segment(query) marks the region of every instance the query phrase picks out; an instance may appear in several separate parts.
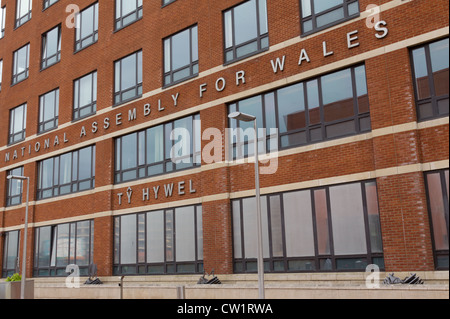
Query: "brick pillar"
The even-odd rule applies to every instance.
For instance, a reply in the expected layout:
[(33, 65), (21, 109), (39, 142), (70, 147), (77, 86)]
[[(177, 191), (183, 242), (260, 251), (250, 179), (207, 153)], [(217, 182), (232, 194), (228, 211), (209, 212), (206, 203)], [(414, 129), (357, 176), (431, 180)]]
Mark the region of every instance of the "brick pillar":
[[(204, 268), (206, 272), (211, 272), (213, 268), (217, 274), (230, 274), (233, 272), (232, 239), (232, 228), (230, 202), (227, 195), (230, 191), (229, 174), (229, 167), (223, 167), (223, 162), (208, 164), (204, 163), (205, 157), (201, 156), (203, 161), (202, 166), (207, 169), (201, 173), (202, 197), (217, 196), (217, 200), (206, 201), (202, 203), (203, 211), (203, 234), (204, 256)], [(225, 132), (224, 128), (228, 127), (227, 106), (224, 104), (202, 111), (201, 113), (202, 131), (213, 128), (216, 132), (215, 139), (220, 138), (218, 132), (221, 132), (222, 141), (218, 145), (220, 146), (213, 151), (212, 148), (204, 146), (213, 142), (212, 136), (205, 136), (206, 140), (202, 140), (202, 150), (207, 150), (214, 159), (215, 151), (220, 152), (222, 160), (225, 160)]]
[[(419, 130), (412, 130), (379, 136), (375, 135), (373, 139), (374, 160), (375, 168), (382, 177), (377, 177), (380, 216), (386, 271), (409, 271), (434, 270), (432, 245), (423, 174), (419, 169), (422, 158), (420, 134)], [(416, 121), (416, 115), (409, 58), (409, 53), (408, 49), (401, 49), (366, 61), (366, 67), (368, 79), (372, 126), (372, 131), (381, 130), (386, 127), (390, 127)]]

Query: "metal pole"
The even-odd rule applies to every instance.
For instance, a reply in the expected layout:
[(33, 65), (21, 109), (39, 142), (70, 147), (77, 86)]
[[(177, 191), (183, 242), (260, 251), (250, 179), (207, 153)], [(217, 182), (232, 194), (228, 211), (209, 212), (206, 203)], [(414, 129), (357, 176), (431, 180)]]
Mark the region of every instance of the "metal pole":
[(25, 292), (26, 270), (26, 265), (27, 245), (27, 241), (28, 223), (28, 219), (29, 197), (29, 182), (30, 180), (28, 176), (27, 179), (27, 185), (26, 206), (25, 216), (24, 229), (24, 238), (23, 249), (22, 258), (23, 258), (22, 263), (22, 267), (21, 288), (21, 299), (25, 299)]
[(262, 232), (262, 220), (261, 211), (260, 192), (259, 169), (259, 161), (258, 138), (257, 125), (257, 121), (255, 118), (254, 122), (255, 138), (255, 185), (256, 197), (257, 219), (257, 243), (258, 247), (257, 256), (258, 278), (259, 294), (259, 299), (265, 299), (264, 282), (264, 272), (263, 255)]

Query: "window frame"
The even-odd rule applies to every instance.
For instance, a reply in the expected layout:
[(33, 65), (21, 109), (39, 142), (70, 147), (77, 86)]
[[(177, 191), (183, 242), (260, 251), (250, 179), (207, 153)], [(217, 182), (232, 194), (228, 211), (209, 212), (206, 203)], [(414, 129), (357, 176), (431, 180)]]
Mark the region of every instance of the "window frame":
[[(38, 134), (41, 134), (52, 130), (57, 128), (58, 126), (59, 112), (59, 87), (50, 91), (39, 96), (39, 105), (38, 130)], [(50, 93), (54, 93), (54, 107), (53, 114), (54, 114), (53, 118), (52, 118), (48, 120), (44, 120), (45, 116), (45, 105), (43, 105), (43, 103), (45, 104), (46, 98)], [(45, 129), (45, 124), (53, 122), (53, 126), (49, 128)], [(41, 118), (43, 118), (42, 122)]]
[[(15, 29), (16, 29), (23, 25), (30, 20), (31, 20), (32, 16), (32, 6), (33, 0), (16, 0), (16, 5), (15, 24)], [(21, 2), (22, 1), (28, 1), (28, 12), (22, 16), (19, 17), (18, 15), (20, 14), (19, 10)]]
[[(18, 205), (22, 204), (23, 190), (23, 181), (21, 180), (7, 180), (6, 195), (6, 207), (9, 207)], [(12, 169), (7, 172), (7, 177), (8, 175), (12, 175), (23, 176), (24, 174), (24, 168), (25, 167), (22, 166)], [(15, 195), (11, 195), (12, 191), (13, 183), (20, 183), (20, 193)], [(20, 202), (14, 202), (13, 204), (13, 200), (17, 198)]]
[[(26, 132), (27, 110), (27, 103), (24, 103), (10, 110), (9, 114), (9, 118), (10, 124), (9, 122), (8, 141), (8, 145), (12, 145), (24, 141), (26, 137)], [(22, 113), (22, 125), (21, 130), (14, 133), (15, 129), (15, 113), (18, 109), (19, 108), (23, 108)], [(19, 140), (15, 140), (15, 135), (19, 135), (21, 136)]]
[[(97, 82), (98, 84), (97, 70), (96, 70), (78, 78), (73, 81), (73, 100), (72, 117), (72, 121), (77, 121), (90, 116), (96, 114), (97, 104)], [(81, 90), (81, 80), (90, 76), (91, 78), (91, 103), (84, 105), (80, 107), (80, 102), (82, 93)], [(79, 115), (81, 111), (86, 109), (90, 109), (90, 112), (85, 114), (81, 116)]]
[[(269, 257), (264, 257), (264, 264), (265, 272), (270, 273), (335, 272), (346, 272), (365, 271), (365, 268), (344, 268), (338, 269), (337, 264), (337, 260), (356, 259), (366, 260), (367, 264), (373, 264), (375, 258), (383, 259), (380, 270), (384, 270), (384, 252), (382, 247), (382, 252), (372, 252), (367, 200), (366, 185), (370, 184), (374, 184), (377, 191), (377, 202), (379, 206), (378, 192), (376, 180), (365, 180), (363, 181), (352, 182), (341, 184), (336, 184), (319, 187), (296, 190), (278, 193), (273, 193), (260, 197), (267, 201), (267, 225)], [(334, 251), (334, 244), (332, 218), (331, 204), (330, 199), (330, 188), (341, 186), (350, 185), (353, 184), (359, 184), (361, 188), (361, 197), (362, 203), (367, 254), (352, 254), (336, 255)], [(284, 206), (284, 195), (291, 194), (304, 191), (310, 192), (309, 196), (311, 203), (311, 217), (313, 229), (313, 236), (314, 256), (303, 256), (291, 257), (287, 256), (285, 218), (286, 212)], [(256, 197), (246, 197), (232, 200), (230, 204), (231, 208), (232, 239), (233, 243), (233, 265), (234, 273), (255, 273), (257, 258), (246, 258), (245, 253), (244, 220), (244, 209), (243, 200), (255, 198)], [(318, 250), (318, 242), (319, 242), (316, 216), (315, 197), (315, 191), (325, 191), (326, 200), (327, 228), (327, 232), (329, 244), (329, 253), (320, 254)], [(270, 199), (277, 196), (280, 200), (280, 209), (281, 231), (283, 256), (279, 257), (273, 256), (272, 247), (273, 243), (272, 238), (271, 210)], [(235, 258), (235, 219), (233, 207), (235, 202), (239, 202), (239, 220), (240, 248), (241, 258)], [(309, 269), (289, 269), (289, 261), (297, 262), (314, 262), (314, 267)], [(329, 260), (330, 269), (321, 268), (321, 262)], [(283, 263), (283, 269), (275, 269), (275, 263)], [(379, 220), (380, 232), (380, 240), (382, 239), (381, 224)], [(378, 206), (378, 217), (380, 216)], [(263, 228), (263, 233), (267, 230)], [(248, 267), (250, 263), (251, 268)]]
[[(203, 229), (199, 229), (203, 224), (203, 218), (202, 214), (203, 210), (201, 203), (195, 205), (191, 205), (136, 213), (118, 216), (114, 217), (114, 238), (113, 271), (114, 275), (168, 275), (199, 274), (203, 273), (203, 266), (204, 260), (203, 256), (199, 256), (199, 246), (204, 247), (203, 234)], [(194, 234), (195, 248), (194, 246), (195, 255), (194, 260), (188, 261), (177, 261), (177, 256), (176, 251), (177, 247), (176, 228), (177, 222), (176, 211), (180, 209), (193, 207), (194, 227)], [(163, 216), (163, 238), (164, 262), (147, 262), (148, 241), (147, 237), (148, 219), (148, 214), (162, 212)], [(135, 255), (136, 263), (126, 264), (121, 264), (121, 231), (122, 217), (132, 216), (135, 215), (136, 224), (135, 225), (136, 237), (134, 238), (136, 242), (136, 253)], [(172, 215), (172, 250), (173, 256), (171, 261), (167, 254), (167, 243), (166, 245), (168, 221), (167, 216), (170, 212)], [(139, 217), (144, 218), (144, 239), (144, 245), (143, 249), (145, 262), (139, 262), (139, 251), (140, 247), (139, 242)], [(194, 267), (194, 271), (178, 271), (178, 267), (189, 266)], [(152, 271), (149, 267), (162, 267), (163, 271)], [(201, 236), (198, 232), (201, 231)]]
[[(196, 122), (200, 123), (200, 113), (191, 115), (164, 123), (142, 130), (128, 134), (115, 138), (114, 143), (114, 183), (118, 184), (132, 181), (150, 177), (158, 176), (179, 171), (188, 170), (202, 166), (197, 160), (201, 154), (201, 151), (196, 150), (197, 142), (202, 143), (197, 140), (202, 137), (196, 135)], [(187, 119), (191, 117), (192, 129), (190, 140), (190, 154), (185, 156), (174, 158), (167, 158), (168, 150), (168, 142), (172, 149), (177, 142), (170, 140), (170, 136), (167, 136), (169, 128), (171, 133), (175, 128), (175, 122)], [(148, 135), (151, 130), (162, 126), (163, 160), (155, 163), (150, 163), (147, 157), (148, 151)], [(136, 153), (132, 154), (136, 157), (136, 166), (126, 169), (122, 169), (124, 161), (123, 156), (122, 138), (136, 134)], [(189, 156), (191, 163), (189, 167), (184, 167), (177, 169), (177, 165), (173, 160), (182, 160), (188, 157)], [(162, 167), (162, 173), (149, 174), (149, 169), (153, 167)], [(124, 173), (136, 171), (136, 178), (124, 179)], [(140, 164), (140, 155), (144, 157), (144, 164)], [(143, 149), (139, 146), (143, 144)], [(170, 170), (167, 169), (170, 164)], [(141, 177), (141, 171), (144, 171)], [(143, 138), (142, 142), (139, 140)], [(118, 168), (118, 162), (120, 163)]]
[[(247, 0), (227, 9), (222, 12), (223, 38), (223, 53), (224, 65), (232, 64), (233, 63), (244, 59), (259, 53), (269, 50), (270, 46), (269, 35), (269, 25), (267, 7), (267, 1), (266, 4), (266, 12), (267, 32), (261, 34), (261, 22), (260, 11), (259, 6), (260, 0)], [(236, 44), (236, 33), (235, 18), (234, 10), (240, 6), (251, 1), (255, 1), (256, 11), (257, 37), (240, 44)], [(257, 46), (257, 50), (248, 53), (241, 56), (237, 56), (237, 50), (256, 41)], [(231, 46), (227, 47), (227, 39), (226, 16), (227, 12), (231, 12)], [(232, 58), (227, 59), (227, 53), (232, 53)], [(267, 46), (263, 46), (262, 42), (266, 40), (267, 38)]]
[[(76, 23), (75, 34), (74, 52), (76, 53), (98, 42), (98, 37), (99, 29), (98, 31), (99, 23), (99, 3), (95, 2), (84, 9), (77, 13), (75, 17)], [(92, 7), (93, 13), (93, 32), (87, 36), (81, 39), (82, 29), (83, 13), (91, 9)], [(92, 38), (92, 41), (86, 45), (82, 46), (84, 41), (89, 39)]]
[(5, 34), (6, 22), (6, 5), (2, 7), (0, 7), (0, 39), (4, 38)]
[(445, 175), (445, 173), (449, 174), (449, 169), (447, 169), (425, 172), (424, 173), (425, 190), (426, 194), (428, 212), (433, 253), (435, 269), (438, 270), (448, 270), (448, 267), (439, 266), (438, 262), (438, 258), (442, 256), (449, 256), (449, 250), (436, 249), (436, 243), (433, 225), (433, 219), (431, 202), (428, 175), (438, 174), (440, 179), (442, 195), (442, 198), (444, 206), (444, 218), (446, 218), (447, 234), (450, 234), (449, 229), (449, 208), (448, 187)]
[[(134, 52), (115, 61), (114, 62), (114, 74), (113, 85), (114, 89), (113, 98), (113, 106), (117, 106), (136, 99), (142, 97), (143, 87), (143, 50), (139, 50)], [(135, 62), (136, 60), (135, 69), (136, 76), (135, 81), (135, 85), (126, 89), (122, 89), (122, 76), (123, 70), (122, 66), (123, 60), (131, 57), (135, 54)], [(123, 98), (122, 95), (134, 90), (136, 94), (129, 98)], [(120, 74), (117, 74), (117, 64), (120, 64), (119, 68)], [(117, 86), (117, 81), (119, 81), (119, 91), (116, 90)], [(120, 99), (117, 102), (117, 97)], [(116, 79), (118, 75), (119, 79)]]
[[(93, 263), (94, 241), (94, 231), (95, 223), (93, 219), (79, 221), (59, 224), (48, 226), (37, 227), (35, 231), (34, 238), (35, 239), (33, 257), (34, 257), (33, 268), (33, 277), (67, 277), (66, 268), (69, 264), (77, 264), (77, 250), (80, 237), (78, 237), (78, 230), (82, 223), (89, 222), (89, 232), (88, 253), (89, 259), (85, 265), (78, 265), (79, 269), (81, 275), (87, 276), (89, 265)], [(59, 227), (65, 226), (63, 225), (68, 225), (68, 242), (65, 252), (67, 252), (67, 257), (68, 261), (66, 265), (58, 265), (57, 260), (60, 247), (58, 244), (59, 239), (58, 234)], [(42, 266), (39, 264), (40, 260), (41, 246), (40, 238), (41, 234), (41, 229), (50, 228), (50, 240), (48, 248), (49, 256), (48, 255), (49, 261), (48, 265)], [(52, 265), (52, 260), (54, 257), (54, 265)], [(73, 246), (71, 242), (73, 238)], [(74, 233), (72, 238), (72, 232)]]
[[(410, 61), (414, 94), (416, 108), (417, 118), (418, 121), (425, 121), (438, 118), (445, 117), (449, 115), (448, 113), (439, 114), (438, 103), (443, 100), (449, 99), (449, 94), (437, 96), (436, 94), (433, 75), (432, 68), (432, 62), (430, 52), (430, 45), (444, 40), (449, 38), (448, 37), (435, 40), (419, 46), (414, 47), (410, 49)], [(418, 94), (417, 79), (415, 73), (415, 68), (413, 52), (422, 48), (423, 48), (425, 53), (426, 64), (428, 83), (430, 90), (430, 97), (421, 99), (419, 99)], [(420, 105), (431, 103), (433, 114), (434, 115), (430, 116), (422, 117), (420, 113)]]
[[(61, 25), (57, 25), (59, 26), (54, 27), (51, 29), (42, 34), (41, 49), (41, 59), (40, 64), (41, 70), (42, 70), (46, 69), (59, 62), (60, 62), (61, 58)], [(56, 53), (48, 57), (48, 53), (47, 53), (49, 48), (47, 47), (48, 41), (48, 34), (54, 30), (57, 29), (57, 42)], [(50, 60), (54, 58), (56, 58), (57, 59), (53, 62), (49, 63), (49, 59)]]
[[(360, 7), (359, 0), (343, 0), (343, 3), (327, 9), (319, 13), (314, 13), (314, 0), (306, 0), (310, 2), (311, 14), (305, 18), (303, 18), (303, 8), (302, 1), (304, 0), (299, 0), (300, 16), (299, 14), (300, 20), (301, 37), (305, 37), (312, 34), (316, 33), (342, 23), (349, 20), (359, 17), (361, 12)], [(340, 8), (343, 7), (344, 14), (344, 18), (339, 19), (327, 24), (317, 28), (317, 17), (324, 15)], [(353, 3), (358, 3), (358, 12), (352, 15), (349, 14), (348, 7)], [(312, 30), (303, 33), (304, 27), (304, 23), (311, 20), (312, 26)]]
[[(9, 231), (4, 233), (3, 250), (3, 254), (2, 258), (3, 264), (1, 271), (1, 278), (5, 278), (14, 274), (18, 272), (19, 270), (19, 254), (20, 242), (21, 232), (20, 230), (16, 230), (14, 231)], [(10, 268), (8, 268), (8, 259), (13, 256), (11, 256), (9, 251), (9, 242), (11, 239), (10, 237), (12, 233), (17, 233), (17, 240), (16, 245), (15, 260), (14, 265), (15, 263), (14, 269)]]
[[(36, 199), (40, 200), (57, 197), (80, 192), (90, 190), (95, 188), (95, 170), (96, 148), (95, 144), (73, 151), (69, 152), (39, 161), (37, 164), (37, 173)], [(90, 172), (90, 178), (79, 179), (81, 161), (80, 152), (89, 148), (90, 148), (90, 165), (91, 163)], [(61, 158), (64, 156), (68, 156), (70, 153), (70, 182), (62, 184), (60, 171), (61, 169)], [(46, 161), (51, 161), (51, 168), (52, 172), (51, 177), (51, 186), (43, 188), (43, 179), (49, 177), (43, 177), (43, 166)], [(89, 182), (89, 187), (80, 190), (80, 184), (84, 183)], [(65, 188), (69, 187), (68, 191), (64, 190), (61, 194), (63, 186)], [(46, 195), (45, 192), (51, 192), (51, 195)], [(76, 172), (76, 177), (74, 176), (74, 172)], [(76, 162), (76, 168), (74, 166)]]
[[(13, 56), (12, 75), (11, 86), (15, 85), (29, 78), (29, 73), (30, 51), (30, 43), (28, 43), (13, 52)], [(21, 50), (25, 50), (25, 61), (26, 63), (25, 70), (19, 73), (17, 73), (19, 68), (18, 63), (19, 54)], [(19, 80), (17, 79), (24, 73), (25, 77)]]
[[(163, 50), (163, 88), (164, 88), (180, 83), (184, 81), (198, 76), (199, 72), (198, 40), (198, 25), (196, 24), (169, 36), (163, 39), (163, 44), (162, 42)], [(190, 60), (189, 64), (185, 65), (174, 70), (173, 67), (173, 37), (189, 30), (189, 60)], [(188, 75), (177, 80), (174, 80), (174, 75), (178, 72), (180, 72), (189, 68), (189, 75)], [(170, 62), (169, 60), (170, 68), (169, 72), (166, 69), (166, 59), (167, 55), (166, 48), (166, 41), (169, 41), (169, 48)], [(194, 45), (197, 45), (196, 52), (197, 50), (197, 58), (195, 61), (193, 55), (194, 49)], [(195, 44), (193, 35), (194, 29), (197, 34), (195, 38), (197, 39)], [(170, 77), (170, 81), (166, 82), (166, 77)], [(195, 73), (195, 68), (197, 69)]]
[[(369, 104), (367, 84), (365, 89), (366, 94), (359, 96), (357, 90), (356, 69), (364, 67), (364, 75), (367, 82), (365, 64), (357, 64), (340, 69), (312, 78), (306, 79), (301, 82), (296, 83), (244, 99), (229, 103), (228, 106), (229, 113), (239, 111), (239, 103), (255, 98), (260, 97), (263, 123), (262, 127), (267, 129), (266, 137), (258, 135), (258, 142), (263, 145), (258, 149), (262, 154), (272, 147), (274, 140), (278, 150), (294, 148), (346, 137), (371, 132), (370, 111), (370, 103), (368, 106), (368, 111), (361, 112), (358, 98), (362, 96), (366, 96)], [(325, 121), (325, 105), (323, 99), (322, 77), (332, 75), (346, 70), (350, 71), (352, 85), (353, 115), (351, 116), (331, 121)], [(302, 85), (304, 111), (305, 115), (305, 126), (280, 133), (279, 111), (278, 98), (278, 92), (288, 88)], [(248, 154), (253, 154), (253, 139), (245, 141), (240, 141), (238, 136), (233, 140), (234, 136), (230, 136), (230, 141), (233, 141), (231, 147), (230, 154), (233, 154), (233, 159), (237, 159), (248, 157)], [(318, 104), (320, 105), (313, 109), (319, 109), (320, 117), (320, 123), (310, 123), (310, 109), (308, 105), (308, 89), (307, 84), (313, 82), (317, 82)], [(327, 132), (327, 128), (342, 123), (347, 123), (351, 121), (354, 121), (354, 132), (331, 136)], [(270, 132), (271, 127), (268, 124), (269, 114), (266, 110), (266, 97), (273, 95), (275, 123), (278, 132), (276, 136)], [(283, 147), (283, 138), (292, 136), (305, 132), (306, 142), (290, 143), (291, 144)], [(229, 127), (233, 129), (240, 129), (242, 124), (238, 121), (229, 118)], [(312, 132), (316, 130), (320, 130), (321, 138), (317, 139), (312, 139)], [(362, 129), (361, 121), (367, 119), (370, 121), (364, 125), (370, 126), (368, 129)]]
[[(132, 1), (130, 0), (115, 0), (115, 6), (114, 13), (115, 11), (114, 20), (114, 31), (118, 31), (142, 19), (143, 15), (143, 0), (140, 6), (138, 2), (142, 0), (135, 0), (136, 2), (136, 10), (133, 11), (129, 13), (125, 16), (122, 16), (123, 6), (123, 1)], [(132, 21), (125, 23), (124, 24), (124, 20), (133, 15), (137, 16)], [(122, 15), (118, 17), (117, 6), (117, 1), (120, 1), (120, 15)]]
[(43, 0), (43, 11), (47, 9), (58, 2), (60, 0)]

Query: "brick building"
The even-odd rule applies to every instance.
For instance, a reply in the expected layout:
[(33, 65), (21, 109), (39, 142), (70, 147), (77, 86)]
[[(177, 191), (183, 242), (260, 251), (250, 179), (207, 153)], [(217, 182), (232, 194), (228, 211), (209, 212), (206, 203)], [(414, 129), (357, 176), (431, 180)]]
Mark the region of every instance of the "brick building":
[(30, 177), (27, 271), (29, 277), (67, 276), (66, 265), (77, 264), (82, 275), (86, 275), (88, 265), (95, 262), (100, 276), (201, 274), (204, 270), (224, 274), (256, 273), (256, 244), (253, 133), (242, 134), (249, 124), (227, 118), (230, 112), (240, 111), (257, 117), (259, 143), (263, 157), (261, 182), (265, 271), (269, 273), (330, 272), (362, 272), (371, 263), (388, 272), (448, 270), (449, 106), (449, 55), (448, 0), (344, 0), (340, 1), (286, 0), (134, 0), (98, 1), (38, 0), (0, 0), (0, 266), (2, 278), (16, 272), (23, 242), (27, 184), (6, 177), (11, 174)]

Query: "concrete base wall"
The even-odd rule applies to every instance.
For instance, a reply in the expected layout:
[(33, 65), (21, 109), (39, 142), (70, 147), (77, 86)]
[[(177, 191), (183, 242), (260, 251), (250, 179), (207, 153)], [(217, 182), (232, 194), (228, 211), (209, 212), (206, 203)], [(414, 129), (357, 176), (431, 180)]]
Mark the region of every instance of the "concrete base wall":
[[(422, 272), (416, 274), (426, 282), (422, 285), (383, 285), (382, 282), (386, 274), (380, 274), (380, 288), (367, 288), (365, 284), (365, 273), (293, 274), (265, 274), (265, 291), (267, 299), (428, 299), (449, 299), (449, 272)], [(174, 299), (178, 297), (177, 287), (184, 287), (184, 295), (186, 299), (258, 299), (258, 293), (257, 275), (218, 275), (222, 285), (197, 285), (198, 275), (192, 276), (141, 276), (125, 277), (122, 293), (124, 299)], [(67, 288), (64, 278), (47, 278), (35, 279), (35, 299), (121, 299), (120, 277), (105, 277), (101, 278), (103, 285), (84, 285), (86, 278), (80, 278), (80, 288)], [(410, 273), (399, 273), (394, 275), (403, 280)]]

